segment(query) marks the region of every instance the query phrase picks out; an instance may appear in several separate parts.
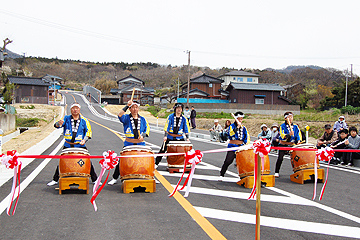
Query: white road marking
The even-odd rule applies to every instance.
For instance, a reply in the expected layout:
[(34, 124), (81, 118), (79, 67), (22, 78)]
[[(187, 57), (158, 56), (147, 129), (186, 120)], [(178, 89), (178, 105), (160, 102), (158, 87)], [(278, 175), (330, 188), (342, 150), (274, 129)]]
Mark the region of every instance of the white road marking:
[[(359, 238), (359, 228), (355, 227), (343, 226), (339, 225), (329, 224), (320, 223), (278, 218), (273, 217), (261, 216), (260, 224), (263, 226), (282, 229), (305, 232), (336, 236), (345, 237), (355, 238)], [(256, 215), (241, 213), (234, 212), (228, 211), (195, 206), (195, 209), (204, 217), (236, 222), (240, 223), (255, 224), (256, 220)]]

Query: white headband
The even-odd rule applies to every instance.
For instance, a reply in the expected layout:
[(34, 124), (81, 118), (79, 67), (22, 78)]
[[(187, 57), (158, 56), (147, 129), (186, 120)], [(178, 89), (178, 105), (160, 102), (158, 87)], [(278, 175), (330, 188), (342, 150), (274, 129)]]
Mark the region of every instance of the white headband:
[(134, 102), (128, 107), (130, 108), (134, 105), (138, 105), (136, 106), (140, 107), (140, 104), (135, 102)]
[(237, 114), (239, 115), (235, 115), (236, 118), (243, 117), (244, 117), (244, 113), (243, 115)]
[(81, 105), (77, 103), (73, 103), (70, 108), (70, 109), (74, 107), (75, 106), (79, 107), (81, 110)]
[(291, 116), (294, 114), (288, 114), (284, 116), (285, 120), (288, 116), (292, 115)]

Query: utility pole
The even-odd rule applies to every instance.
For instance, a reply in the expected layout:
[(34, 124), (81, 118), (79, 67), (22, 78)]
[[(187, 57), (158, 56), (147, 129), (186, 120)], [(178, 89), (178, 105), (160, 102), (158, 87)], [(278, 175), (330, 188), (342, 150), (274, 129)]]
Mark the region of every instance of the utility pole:
[(189, 99), (190, 83), (190, 51), (188, 50), (185, 52), (188, 53), (188, 78), (187, 93), (187, 105), (189, 108)]
[(353, 64), (349, 64), (351, 65), (351, 82), (353, 79)]
[(347, 105), (347, 96), (348, 82), (348, 68), (346, 71), (346, 82), (345, 97), (345, 108)]

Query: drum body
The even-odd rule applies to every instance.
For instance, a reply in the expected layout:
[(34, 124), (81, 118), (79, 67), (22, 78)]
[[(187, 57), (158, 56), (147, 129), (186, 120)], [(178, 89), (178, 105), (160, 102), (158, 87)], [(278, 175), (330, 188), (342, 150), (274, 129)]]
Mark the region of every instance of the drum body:
[[(254, 174), (255, 159), (255, 155), (254, 151), (251, 147), (253, 146), (249, 144), (249, 145), (244, 146), (244, 148), (237, 151), (236, 152), (236, 159), (237, 167), (239, 174), (240, 178), (243, 178), (249, 176), (253, 176)], [(270, 167), (269, 158), (267, 154), (265, 157), (264, 155), (264, 166), (260, 169), (265, 169), (260, 171), (262, 174), (266, 175), (270, 174)]]
[(78, 155), (81, 157), (77, 158), (61, 158), (59, 161), (59, 176), (61, 177), (72, 176), (79, 176), (90, 177), (91, 162), (89, 157), (89, 153), (86, 149), (82, 148), (66, 148), (68, 149), (64, 149), (61, 153), (62, 156), (71, 156)]
[(123, 151), (119, 154), (122, 156), (147, 155), (143, 157), (124, 157), (120, 158), (120, 162), (119, 166), (120, 176), (121, 180), (130, 179), (154, 179), (154, 172), (155, 168), (154, 167), (155, 163), (153, 153), (150, 148), (145, 146), (134, 145), (132, 146), (123, 147)]
[[(193, 146), (190, 142), (186, 141), (169, 141), (169, 142), (167, 146), (167, 153), (185, 153), (191, 150)], [(173, 156), (167, 156), (168, 167), (171, 167), (180, 168), (184, 167), (185, 155), (175, 155)], [(190, 164), (187, 166), (191, 166)]]
[[(316, 156), (316, 155), (315, 151), (307, 151), (295, 150), (291, 150), (290, 152), (291, 158), (291, 162), (293, 169), (294, 172), (296, 172), (303, 169), (309, 169), (314, 168), (314, 163)], [(312, 149), (316, 149), (317, 148), (313, 145), (309, 144), (302, 144), (298, 145), (295, 145), (294, 148)], [(318, 168), (319, 166), (319, 161), (320, 160), (316, 159), (317, 163)]]

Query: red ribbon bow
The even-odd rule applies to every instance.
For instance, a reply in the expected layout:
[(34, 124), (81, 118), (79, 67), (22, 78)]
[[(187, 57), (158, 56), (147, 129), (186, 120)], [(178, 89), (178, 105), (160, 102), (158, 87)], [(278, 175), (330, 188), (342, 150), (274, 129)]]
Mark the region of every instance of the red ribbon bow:
[(315, 165), (314, 163), (315, 181), (314, 192), (313, 196), (313, 200), (315, 199), (316, 195), (317, 174), (317, 159), (319, 159), (319, 161), (324, 161), (328, 162), (327, 172), (326, 175), (326, 179), (322, 188), (319, 198), (319, 200), (322, 200), (323, 195), (327, 184), (328, 178), (329, 167), (330, 161), (333, 157), (335, 152), (332, 148), (328, 147), (324, 148), (322, 148), (317, 150), (316, 152)]
[[(13, 151), (7, 151), (7, 155), (3, 154), (0, 155), (1, 162), (9, 169), (14, 169), (14, 174), (12, 188), (10, 195), (11, 196), (7, 209), (7, 215), (14, 215), (16, 209), (20, 194), (20, 180), (21, 168), (22, 164), (21, 161), (18, 161), (18, 154), (16, 150), (11, 150)], [(14, 205), (13, 204), (13, 202), (16, 197), (17, 199)], [(10, 214), (10, 211), (12, 207), (13, 205), (13, 210)], [(16, 189), (18, 189), (17, 193), (16, 194)]]
[(254, 184), (250, 195), (248, 199), (248, 200), (255, 197), (256, 191), (256, 186), (258, 171), (257, 172), (258, 166), (257, 155), (258, 153), (261, 158), (262, 164), (262, 169), (264, 169), (264, 156), (268, 155), (271, 149), (271, 145), (269, 141), (267, 139), (263, 138), (264, 139), (260, 139), (253, 142), (253, 146), (252, 147), (254, 150), (255, 155), (254, 164)]
[(118, 161), (117, 155), (114, 151), (108, 150), (108, 151), (103, 153), (104, 159), (101, 159), (99, 162), (99, 163), (103, 169), (104, 167), (107, 170), (113, 169), (117, 165), (119, 160)]
[(185, 181), (183, 185), (179, 190), (183, 190), (187, 185), (186, 193), (185, 191), (184, 197), (187, 197), (189, 194), (189, 192), (192, 180), (196, 165), (201, 162), (203, 155), (203, 153), (199, 150), (195, 150), (195, 151), (192, 149), (186, 153), (185, 154), (184, 169), (181, 177), (172, 193), (168, 196), (171, 197), (172, 197), (178, 189), (179, 186), (182, 180), (185, 173), (186, 168), (187, 164), (191, 164), (191, 168), (188, 176)]
[[(99, 165), (100, 164), (102, 168), (98, 178), (95, 183), (93, 189), (93, 193), (92, 197), (90, 201), (93, 205), (94, 206), (94, 210), (97, 211), (97, 207), (95, 201), (95, 200), (99, 194), (102, 190), (105, 184), (102, 185), (99, 189), (98, 189), (101, 180), (105, 171), (108, 170), (112, 169), (116, 167), (119, 161), (119, 159), (114, 151), (110, 150), (106, 151), (108, 152), (103, 152), (103, 154), (104, 158), (99, 161)], [(105, 183), (107, 182), (110, 172), (110, 170), (105, 180)]]

